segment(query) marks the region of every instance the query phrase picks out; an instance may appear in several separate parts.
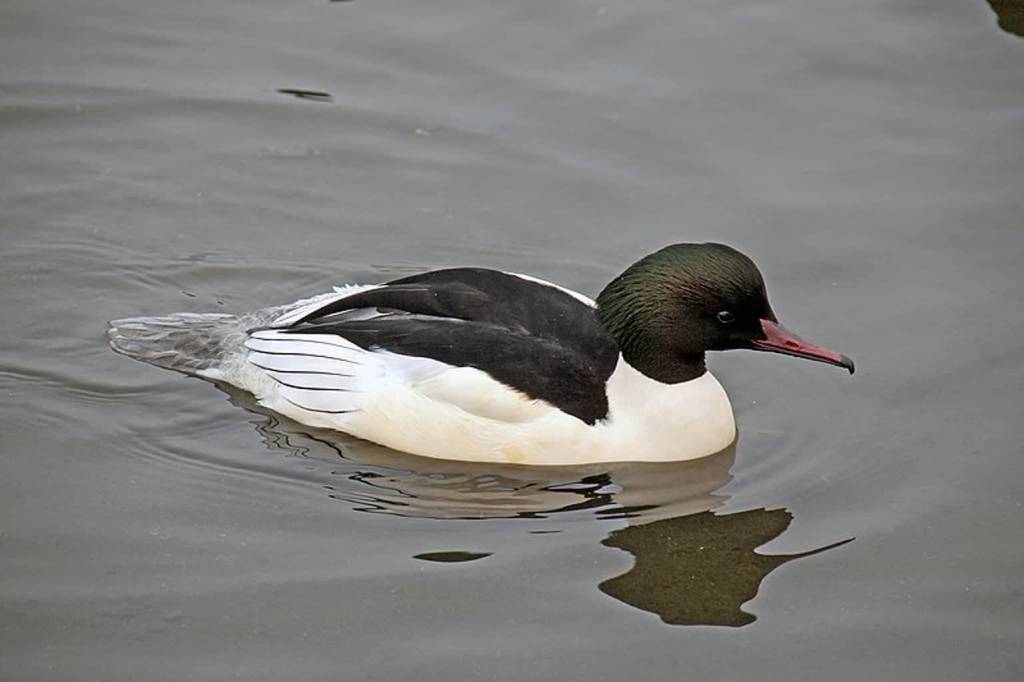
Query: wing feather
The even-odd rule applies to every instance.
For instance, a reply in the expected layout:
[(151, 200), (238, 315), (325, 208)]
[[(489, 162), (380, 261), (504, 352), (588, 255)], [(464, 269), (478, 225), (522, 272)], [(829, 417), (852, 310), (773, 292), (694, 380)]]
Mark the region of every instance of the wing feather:
[(313, 339), (284, 337), (268, 338), (264, 336), (260, 338), (250, 337), (244, 344), (249, 350), (271, 355), (300, 356), (318, 357), (351, 363), (358, 363), (362, 350), (350, 344), (343, 344), (335, 342), (338, 337), (321, 336)]
[(264, 353), (250, 350), (248, 354), (248, 361), (263, 370), (284, 373), (310, 373), (314, 372), (339, 376), (352, 375), (352, 362), (324, 356), (304, 354), (296, 354)]
[(536, 412), (535, 401), (542, 401), (591, 424), (607, 415), (608, 407), (605, 383), (616, 365), (619, 351), (598, 320), (593, 302), (583, 295), (534, 278), (479, 268), (456, 268), (410, 276), (381, 285), (347, 288), (305, 301), (274, 320), (270, 329), (253, 330), (246, 342), (250, 362), (264, 370), (275, 383), (280, 396), (290, 404), (317, 412), (342, 413), (357, 408), (357, 396), (390, 378), (402, 386), (434, 395), (439, 399), (472, 412), (523, 418)]

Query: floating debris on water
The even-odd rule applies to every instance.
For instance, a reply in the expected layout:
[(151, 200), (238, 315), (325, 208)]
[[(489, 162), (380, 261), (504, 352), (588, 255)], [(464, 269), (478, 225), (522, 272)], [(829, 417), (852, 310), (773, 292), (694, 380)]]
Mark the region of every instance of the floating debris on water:
[(291, 95), (301, 99), (307, 99), (315, 101), (328, 102), (333, 101), (333, 96), (327, 92), (302, 89), (288, 88), (280, 88), (275, 91), (282, 94)]

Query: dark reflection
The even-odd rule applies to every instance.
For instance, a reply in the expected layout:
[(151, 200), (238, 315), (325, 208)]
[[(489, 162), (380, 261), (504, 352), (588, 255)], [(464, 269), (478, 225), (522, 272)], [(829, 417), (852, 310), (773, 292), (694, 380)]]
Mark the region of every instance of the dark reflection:
[(457, 563), (468, 562), (488, 557), (492, 553), (460, 551), (440, 551), (438, 552), (431, 552), (414, 555), (412, 558), (430, 562), (445, 563)]
[(741, 626), (752, 622), (757, 618), (741, 609), (741, 605), (755, 596), (762, 580), (771, 572), (788, 561), (809, 556), (850, 542), (852, 538), (806, 552), (787, 555), (765, 555), (756, 553), (754, 549), (781, 535), (791, 523), (792, 515), (785, 509), (766, 510), (756, 509), (733, 514), (719, 515), (708, 512), (631, 526), (613, 532), (601, 544), (624, 550), (634, 555), (637, 560), (632, 570), (598, 585), (601, 591), (632, 606), (659, 615), (664, 622), (674, 625), (708, 625)]
[(988, 2), (998, 17), (998, 24), (1000, 28), (1009, 33), (1022, 37), (1024, 37), (1024, 0), (988, 0)]
[[(602, 541), (603, 545), (628, 552), (635, 557), (635, 566), (625, 573), (600, 583), (600, 591), (633, 607), (657, 614), (666, 624), (743, 626), (756, 618), (740, 608), (757, 594), (762, 579), (782, 564), (845, 544), (848, 540), (794, 555), (759, 555), (754, 549), (782, 535), (793, 518), (786, 509), (759, 509), (719, 515), (712, 512), (729, 498), (719, 490), (730, 481), (735, 447), (696, 461), (664, 463), (607, 463), (575, 467), (534, 467), (437, 460), (406, 454), (338, 433), (305, 427), (263, 410), (247, 395), (225, 387), (234, 402), (266, 417), (256, 428), (268, 446), (309, 460), (321, 460), (330, 466), (329, 495), (362, 512), (432, 519), (556, 519), (559, 528), (530, 527), (527, 534), (547, 534), (573, 530), (570, 520), (595, 519), (625, 523)], [(463, 551), (441, 551), (415, 555), (416, 559), (438, 562), (472, 561), (490, 555)]]
[(322, 102), (330, 102), (334, 100), (332, 96), (329, 92), (289, 88), (278, 88), (276, 92), (293, 96), (301, 99), (305, 99)]

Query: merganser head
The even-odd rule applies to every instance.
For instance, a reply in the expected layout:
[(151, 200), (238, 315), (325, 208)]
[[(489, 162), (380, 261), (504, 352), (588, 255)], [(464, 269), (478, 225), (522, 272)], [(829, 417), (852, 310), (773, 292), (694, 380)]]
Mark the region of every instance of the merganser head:
[(761, 273), (750, 258), (725, 244), (672, 244), (640, 260), (607, 285), (598, 297), (598, 316), (618, 345), (627, 363), (651, 378), (669, 384), (699, 377), (704, 371), (704, 352), (712, 350), (747, 349), (779, 353), (827, 363), (845, 368), (852, 374), (855, 366), (848, 357), (806, 341), (785, 329), (778, 321), (768, 301)]

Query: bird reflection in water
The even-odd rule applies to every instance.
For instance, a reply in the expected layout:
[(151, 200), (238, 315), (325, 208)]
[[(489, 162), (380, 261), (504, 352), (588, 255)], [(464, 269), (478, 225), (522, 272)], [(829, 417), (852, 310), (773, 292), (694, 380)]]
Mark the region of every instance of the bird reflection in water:
[(1015, 35), (1019, 37), (1024, 37), (1024, 0), (988, 0), (989, 5), (996, 14), (999, 27), (1008, 33)]
[(603, 582), (598, 586), (601, 591), (634, 607), (657, 614), (666, 623), (674, 625), (706, 625), (741, 626), (753, 622), (757, 617), (742, 610), (741, 605), (755, 596), (762, 580), (771, 572), (784, 563), (828, 550), (850, 542), (852, 538), (806, 552), (786, 555), (763, 555), (754, 550), (781, 535), (791, 523), (792, 515), (785, 509), (755, 509), (732, 514), (716, 515), (709, 511), (640, 525), (632, 525), (612, 532), (601, 544), (627, 551), (635, 556), (635, 566), (626, 573)]
[[(698, 460), (662, 463), (606, 463), (575, 467), (535, 467), (437, 460), (402, 453), (336, 432), (312, 429), (260, 409), (249, 396), (225, 388), (235, 403), (266, 418), (257, 428), (268, 447), (330, 464), (332, 479), (328, 493), (359, 511), (409, 517), (444, 519), (567, 519), (572, 511), (605, 520), (623, 520), (626, 525), (611, 532), (600, 544), (633, 554), (633, 568), (598, 584), (601, 592), (633, 607), (658, 615), (665, 624), (739, 626), (753, 622), (756, 617), (740, 607), (756, 595), (762, 580), (782, 564), (844, 545), (849, 539), (801, 553), (782, 555), (758, 554), (755, 549), (782, 535), (794, 518), (786, 509), (756, 509), (719, 515), (713, 512), (729, 498), (718, 490), (730, 481), (735, 447)], [(414, 556), (421, 561), (459, 563), (490, 556), (460, 551), (443, 551)], [(559, 531), (530, 529), (542, 533)]]

